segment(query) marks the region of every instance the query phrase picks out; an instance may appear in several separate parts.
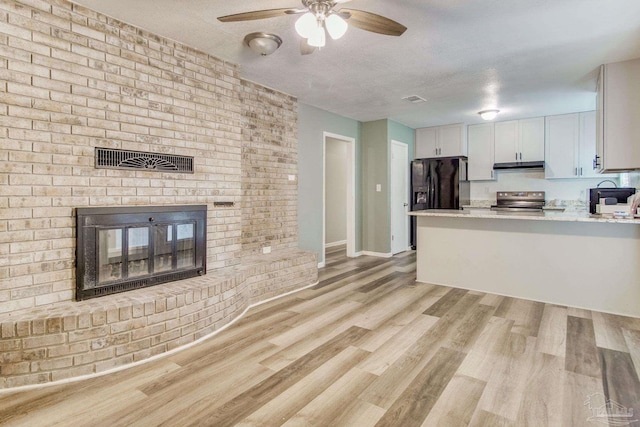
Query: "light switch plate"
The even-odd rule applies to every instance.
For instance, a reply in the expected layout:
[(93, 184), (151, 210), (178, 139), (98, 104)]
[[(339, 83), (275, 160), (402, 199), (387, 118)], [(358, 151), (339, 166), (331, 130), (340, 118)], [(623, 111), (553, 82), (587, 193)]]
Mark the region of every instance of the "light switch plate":
[(296, 177), (295, 175), (288, 175), (288, 180), (291, 181), (295, 181)]
[(262, 248), (262, 252), (263, 254), (267, 254), (271, 253), (271, 246), (267, 246)]
[(376, 192), (381, 192), (381, 184), (376, 184)]

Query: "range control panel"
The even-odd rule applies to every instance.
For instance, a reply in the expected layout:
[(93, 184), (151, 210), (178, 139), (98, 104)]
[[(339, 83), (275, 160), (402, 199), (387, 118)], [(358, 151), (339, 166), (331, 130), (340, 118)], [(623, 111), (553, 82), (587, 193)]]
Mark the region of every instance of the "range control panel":
[(526, 201), (545, 202), (545, 191), (518, 191), (512, 192), (498, 191), (497, 194), (497, 201), (505, 200), (512, 201)]

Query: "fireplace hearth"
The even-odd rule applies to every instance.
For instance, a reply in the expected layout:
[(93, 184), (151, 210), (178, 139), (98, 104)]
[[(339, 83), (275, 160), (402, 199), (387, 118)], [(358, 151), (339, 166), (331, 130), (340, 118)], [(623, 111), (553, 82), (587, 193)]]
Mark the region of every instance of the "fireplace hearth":
[(178, 206), (76, 208), (77, 240), (76, 300), (82, 300), (202, 275), (206, 274), (206, 227), (207, 205), (186, 205)]

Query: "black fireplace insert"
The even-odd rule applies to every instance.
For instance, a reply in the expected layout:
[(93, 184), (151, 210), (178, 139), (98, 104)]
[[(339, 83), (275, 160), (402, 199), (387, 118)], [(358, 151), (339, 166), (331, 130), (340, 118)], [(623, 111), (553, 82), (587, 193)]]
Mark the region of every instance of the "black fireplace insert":
[(206, 227), (207, 205), (185, 205), (180, 206), (155, 206), (80, 208), (76, 209), (77, 236), (76, 277), (76, 300), (82, 300), (206, 274)]

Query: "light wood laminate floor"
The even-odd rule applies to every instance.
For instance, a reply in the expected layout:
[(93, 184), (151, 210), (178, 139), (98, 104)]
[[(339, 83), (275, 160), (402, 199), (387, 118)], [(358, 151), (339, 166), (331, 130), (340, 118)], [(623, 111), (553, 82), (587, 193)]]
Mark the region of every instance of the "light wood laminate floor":
[(589, 421), (609, 399), (621, 408), (609, 422), (640, 419), (640, 320), (589, 311), (415, 282), (415, 253), (408, 252), (389, 259), (362, 257), (348, 260), (342, 247), (329, 252), (318, 286), (252, 309), (241, 321), (203, 343), (169, 357), (109, 375), (70, 384), (0, 395), (0, 424), (20, 426), (72, 425), (77, 426), (312, 426), (582, 426), (607, 424), (606, 412)]

